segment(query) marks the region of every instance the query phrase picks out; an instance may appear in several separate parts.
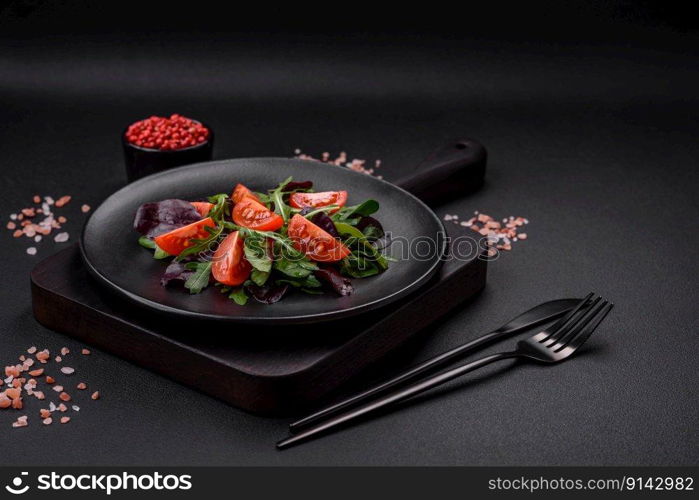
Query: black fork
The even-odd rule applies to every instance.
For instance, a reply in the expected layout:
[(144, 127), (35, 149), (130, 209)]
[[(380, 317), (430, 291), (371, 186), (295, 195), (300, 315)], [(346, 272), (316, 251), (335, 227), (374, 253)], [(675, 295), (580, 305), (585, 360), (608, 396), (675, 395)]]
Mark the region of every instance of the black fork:
[(515, 350), (493, 354), (472, 362), (449, 369), (399, 390), (329, 419), (285, 439), (277, 443), (277, 448), (282, 449), (295, 445), (316, 435), (387, 406), (399, 402), (475, 370), (497, 361), (515, 358), (549, 364), (563, 361), (572, 355), (591, 335), (614, 305), (599, 296), (588, 303), (582, 304), (550, 329), (540, 332), (529, 338), (518, 342)]

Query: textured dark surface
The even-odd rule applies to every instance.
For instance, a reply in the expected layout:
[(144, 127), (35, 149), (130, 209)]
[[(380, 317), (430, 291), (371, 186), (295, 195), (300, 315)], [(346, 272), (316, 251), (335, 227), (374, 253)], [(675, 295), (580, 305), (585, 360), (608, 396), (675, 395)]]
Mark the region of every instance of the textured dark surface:
[[(272, 444), (285, 433), (288, 420), (256, 418), (101, 352), (74, 362), (82, 378), (104, 393), (100, 402), (82, 402), (83, 410), (68, 426), (40, 427), (33, 401), (29, 429), (11, 429), (12, 414), (0, 411), (0, 435), (5, 449), (21, 450), (22, 463), (91, 464), (469, 464), (473, 465), (692, 464), (699, 462), (697, 340), (697, 223), (699, 80), (696, 33), (677, 33), (658, 25), (635, 27), (622, 23), (613, 28), (582, 27), (555, 41), (540, 39), (536, 30), (519, 38), (482, 35), (471, 40), (354, 37), (283, 40), (274, 37), (166, 36), (156, 30), (147, 35), (79, 38), (63, 35), (35, 37), (21, 29), (3, 36), (0, 57), (0, 149), (2, 156), (0, 212), (4, 217), (27, 203), (33, 194), (75, 195), (67, 228), (74, 239), (80, 227), (79, 203), (95, 205), (125, 182), (118, 133), (131, 121), (153, 113), (179, 112), (207, 121), (218, 133), (214, 158), (291, 155), (297, 146), (309, 153), (348, 151), (351, 157), (383, 160), (382, 173), (388, 180), (398, 178), (445, 140), (467, 134), (483, 142), (490, 153), (485, 189), (438, 211), (466, 216), (477, 209), (496, 216), (521, 215), (530, 218), (529, 239), (489, 266), (488, 287), (475, 301), (391, 360), (400, 368), (481, 333), (541, 301), (596, 291), (615, 301), (615, 309), (578, 357), (558, 367), (503, 365), (423, 397), (377, 419), (283, 453), (276, 452)], [(28, 273), (36, 261), (61, 246), (43, 241), (35, 258), (25, 254), (26, 240), (14, 240), (4, 232), (1, 247), (4, 284), (0, 291), (0, 338), (5, 362), (30, 345), (79, 348), (75, 343), (38, 325), (31, 316)]]

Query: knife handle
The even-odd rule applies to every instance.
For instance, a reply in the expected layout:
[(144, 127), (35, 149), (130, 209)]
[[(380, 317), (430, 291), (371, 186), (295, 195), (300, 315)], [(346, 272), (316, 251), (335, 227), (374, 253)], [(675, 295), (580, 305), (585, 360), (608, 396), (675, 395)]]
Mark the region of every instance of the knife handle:
[(449, 143), (435, 150), (419, 164), (414, 173), (399, 180), (394, 183), (413, 194), (429, 205), (445, 202), (476, 190), (483, 185), (487, 161), (487, 152), (484, 146), (475, 140), (464, 138)]

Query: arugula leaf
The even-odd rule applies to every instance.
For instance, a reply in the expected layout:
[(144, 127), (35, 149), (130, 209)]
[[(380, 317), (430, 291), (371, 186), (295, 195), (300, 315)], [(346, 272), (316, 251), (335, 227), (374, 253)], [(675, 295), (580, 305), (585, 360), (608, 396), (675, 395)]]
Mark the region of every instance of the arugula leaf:
[(283, 257), (283, 256), (274, 262), (274, 268), (284, 274), (293, 278), (305, 278), (309, 276), (319, 267), (308, 259), (292, 260), (288, 259)]
[(244, 288), (245, 287), (240, 287), (230, 294), (229, 297), (231, 299), (237, 304), (242, 306), (246, 304), (249, 298)]
[(281, 216), (285, 223), (290, 217), (291, 212), (291, 208), (286, 204), (283, 199), (283, 190), (286, 185), (294, 179), (291, 177), (289, 177), (283, 181), (273, 190), (269, 191), (269, 197), (270, 201), (274, 203), (275, 212)]
[(244, 249), (245, 257), (254, 269), (268, 274), (272, 268), (272, 260), (267, 252), (267, 243), (265, 238), (259, 235), (251, 235), (244, 239)]
[(179, 254), (176, 258), (179, 262), (186, 257), (191, 255), (205, 252), (210, 250), (213, 245), (218, 241), (222, 234), (224, 228), (224, 224), (219, 224), (213, 228), (206, 226), (205, 230), (210, 233), (208, 237), (201, 239), (192, 239), (193, 245), (188, 247)]
[(190, 292), (190, 294), (197, 294), (207, 287), (209, 283), (212, 262), (192, 262), (185, 264), (186, 268), (194, 271), (194, 274), (187, 279), (184, 285)]

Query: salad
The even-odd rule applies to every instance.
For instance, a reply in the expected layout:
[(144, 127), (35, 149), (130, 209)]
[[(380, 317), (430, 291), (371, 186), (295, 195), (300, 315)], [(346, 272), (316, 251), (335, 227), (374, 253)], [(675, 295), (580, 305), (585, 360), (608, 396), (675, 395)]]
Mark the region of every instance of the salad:
[(347, 207), (348, 191), (314, 192), (312, 181), (295, 182), (291, 177), (266, 192), (255, 192), (239, 183), (231, 194), (217, 194), (204, 201), (191, 201), (172, 199), (142, 204), (137, 211), (133, 226), (141, 235), (138, 241), (142, 246), (153, 251), (153, 258), (169, 261), (160, 281), (164, 287), (179, 282), (192, 294), (197, 294), (212, 284), (237, 304), (244, 305), (251, 297), (265, 304), (275, 303), (293, 290), (311, 294), (323, 294), (327, 289), (341, 296), (353, 294), (352, 278), (366, 278), (387, 271), (389, 258), (382, 253), (384, 233), (381, 223), (371, 215), (379, 210), (379, 203), (372, 199)]

